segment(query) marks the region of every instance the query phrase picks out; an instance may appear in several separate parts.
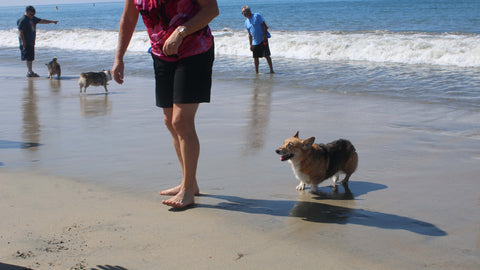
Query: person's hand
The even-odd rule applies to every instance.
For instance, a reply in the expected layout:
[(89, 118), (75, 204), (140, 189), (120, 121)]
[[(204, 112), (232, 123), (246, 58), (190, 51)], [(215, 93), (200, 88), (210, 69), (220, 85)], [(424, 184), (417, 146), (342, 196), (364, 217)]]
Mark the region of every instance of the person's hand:
[(122, 60), (115, 60), (114, 64), (112, 68), (113, 78), (118, 84), (123, 84), (124, 74), (124, 64)]
[(57, 21), (53, 21), (54, 24), (57, 24), (59, 22)]
[(164, 55), (169, 56), (178, 54), (178, 50), (183, 41), (183, 39), (181, 35), (175, 30), (169, 37), (165, 42), (162, 48), (162, 51)]
[(251, 44), (250, 49), (250, 51), (253, 51), (253, 46)]

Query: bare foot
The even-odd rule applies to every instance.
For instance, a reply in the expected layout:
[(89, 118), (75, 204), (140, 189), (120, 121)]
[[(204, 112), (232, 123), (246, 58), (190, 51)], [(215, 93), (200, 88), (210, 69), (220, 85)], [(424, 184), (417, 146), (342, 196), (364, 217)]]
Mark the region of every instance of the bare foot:
[[(181, 188), (181, 185), (180, 185), (173, 188), (165, 190), (160, 191), (159, 194), (162, 195), (176, 195), (180, 192)], [(195, 195), (199, 195), (199, 189), (197, 185), (194, 196)]]
[(179, 189), (181, 190), (173, 197), (167, 200), (163, 200), (162, 203), (177, 209), (184, 208), (194, 204), (195, 193), (196, 192), (183, 189)]

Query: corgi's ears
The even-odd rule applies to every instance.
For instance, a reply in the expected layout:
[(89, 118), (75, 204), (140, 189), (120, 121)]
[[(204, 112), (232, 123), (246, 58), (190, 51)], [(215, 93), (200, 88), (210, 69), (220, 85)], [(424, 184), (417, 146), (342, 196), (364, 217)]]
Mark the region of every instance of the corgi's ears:
[(306, 148), (310, 148), (313, 144), (315, 140), (315, 137), (311, 137), (306, 139), (303, 141), (303, 147)]
[(293, 137), (296, 138), (298, 138), (299, 132), (298, 130), (294, 135)]

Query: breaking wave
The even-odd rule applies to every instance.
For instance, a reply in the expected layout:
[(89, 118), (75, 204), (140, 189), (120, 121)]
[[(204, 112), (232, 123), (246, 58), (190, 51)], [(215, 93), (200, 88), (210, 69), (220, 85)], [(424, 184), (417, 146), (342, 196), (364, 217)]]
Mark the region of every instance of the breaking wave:
[[(280, 57), (293, 59), (331, 61), (362, 61), (413, 64), (443, 65), (465, 67), (480, 67), (480, 35), (464, 33), (432, 33), (410, 32), (372, 31), (342, 32), (333, 32), (304, 31), (300, 32), (284, 31), (271, 31), (270, 48), (274, 58)], [(37, 30), (37, 38), (36, 47), (55, 48), (65, 50), (113, 51), (117, 44), (118, 32), (113, 31), (86, 29), (47, 31)], [(228, 29), (214, 31), (217, 55), (234, 56), (251, 56), (246, 31), (240, 31)], [(146, 52), (150, 46), (146, 31), (138, 31), (134, 33), (128, 52)], [(10, 30), (0, 30), (0, 47), (18, 47), (18, 41), (16, 29)]]

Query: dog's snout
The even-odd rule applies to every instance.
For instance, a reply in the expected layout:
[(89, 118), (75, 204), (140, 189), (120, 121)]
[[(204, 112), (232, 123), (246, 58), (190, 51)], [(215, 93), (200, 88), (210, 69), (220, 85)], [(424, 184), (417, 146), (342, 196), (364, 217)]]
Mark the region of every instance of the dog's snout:
[(278, 149), (274, 151), (278, 154), (280, 154), (281, 151)]

